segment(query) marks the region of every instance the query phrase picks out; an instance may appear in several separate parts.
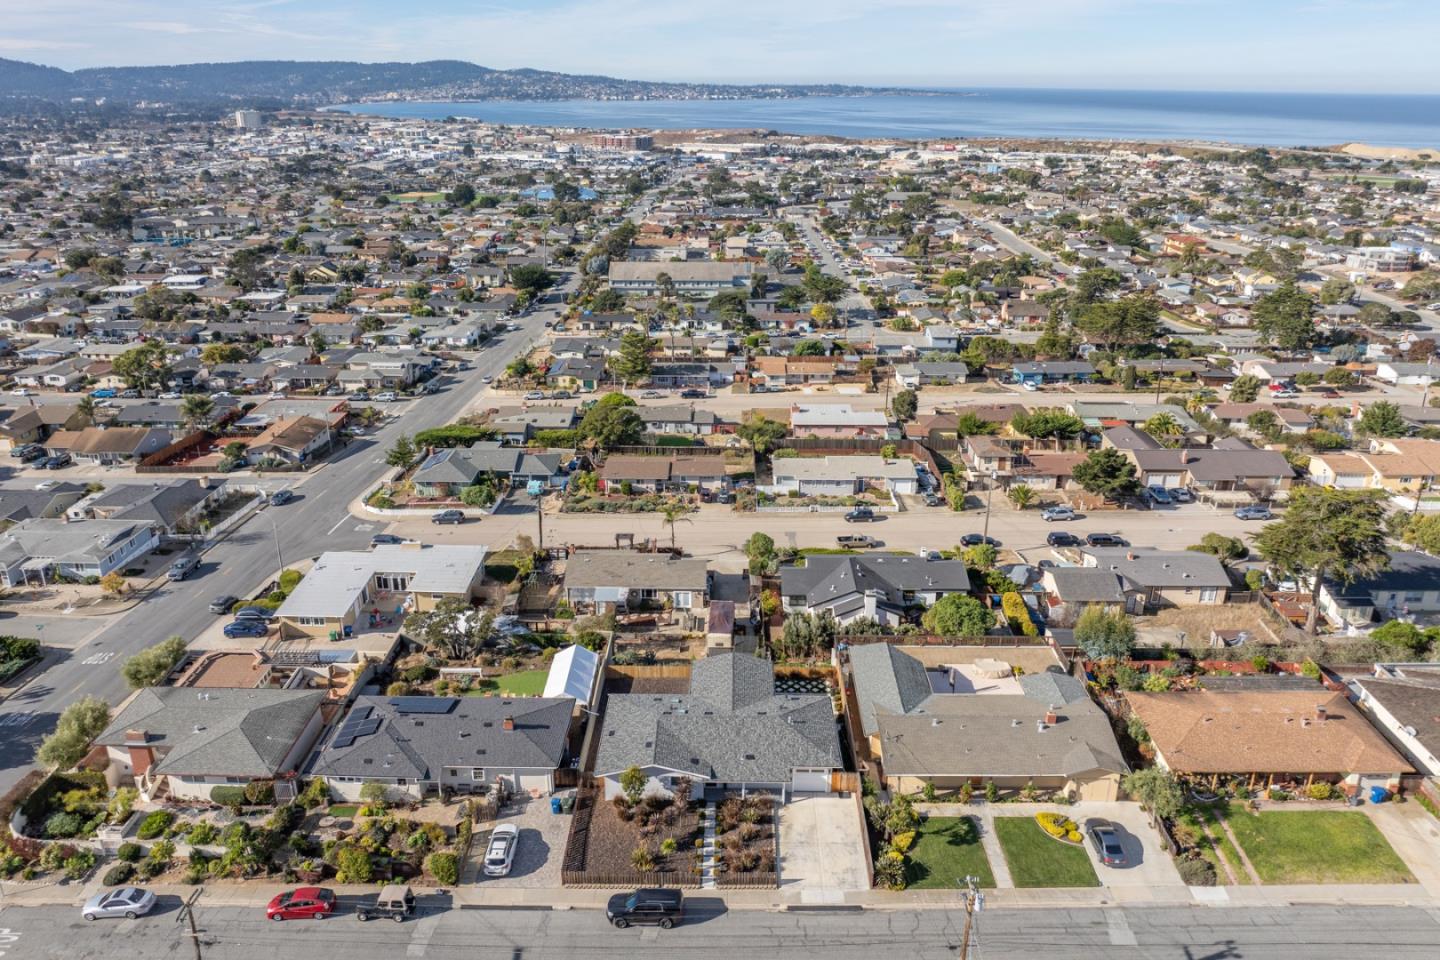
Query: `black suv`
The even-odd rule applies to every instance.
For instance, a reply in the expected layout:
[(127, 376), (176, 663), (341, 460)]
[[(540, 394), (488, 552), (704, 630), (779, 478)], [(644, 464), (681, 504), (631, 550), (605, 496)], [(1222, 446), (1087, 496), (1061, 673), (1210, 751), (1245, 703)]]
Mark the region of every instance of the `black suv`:
[(1091, 533), (1086, 538), (1087, 544), (1091, 547), (1119, 547), (1127, 545), (1125, 540), (1117, 535), (1106, 533)]
[(680, 890), (673, 889), (650, 888), (637, 890), (630, 894), (615, 894), (608, 902), (606, 912), (607, 919), (617, 928), (625, 928), (631, 925), (653, 924), (665, 929), (671, 928), (683, 918), (683, 898)]
[(1079, 537), (1071, 533), (1065, 532), (1053, 532), (1047, 535), (1047, 544), (1052, 547), (1066, 547), (1079, 546), (1082, 542)]

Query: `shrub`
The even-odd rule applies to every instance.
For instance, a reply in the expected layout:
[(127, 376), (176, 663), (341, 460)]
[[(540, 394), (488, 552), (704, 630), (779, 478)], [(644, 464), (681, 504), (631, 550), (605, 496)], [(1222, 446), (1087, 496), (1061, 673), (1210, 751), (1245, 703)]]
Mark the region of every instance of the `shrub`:
[(66, 859), (74, 853), (74, 848), (59, 844), (52, 844), (44, 847), (38, 858), (39, 867), (44, 870), (55, 870), (62, 867)]
[(219, 837), (219, 830), (212, 822), (202, 821), (193, 825), (188, 836), (189, 843), (193, 845), (202, 845), (213, 844)]
[(126, 862), (121, 862), (108, 870), (102, 877), (102, 884), (106, 886), (116, 886), (124, 884), (134, 875), (135, 871), (133, 864)]
[(341, 883), (363, 884), (371, 881), (373, 872), (369, 853), (361, 847), (348, 843), (336, 848), (335, 858), (336, 868), (336, 882)]
[(959, 793), (961, 803), (968, 804), (972, 802), (974, 789), (973, 784), (968, 781), (961, 785)]
[(1182, 879), (1187, 886), (1216, 886), (1217, 878), (1214, 866), (1208, 861), (1202, 858), (1197, 858), (1182, 859), (1177, 862), (1177, 869)]
[(446, 886), (452, 886), (458, 883), (459, 875), (459, 862), (456, 854), (444, 852), (433, 853), (427, 858), (426, 865), (427, 869), (439, 884)]
[(902, 890), (906, 887), (904, 855), (892, 851), (886, 851), (875, 860), (874, 873), (876, 884), (892, 891)]
[(1329, 783), (1324, 781), (1313, 783), (1306, 788), (1306, 795), (1309, 799), (1316, 800), (1329, 800), (1333, 798), (1335, 794), (1334, 787)]
[(137, 832), (137, 838), (143, 840), (154, 839), (165, 833), (175, 819), (175, 815), (171, 811), (153, 811), (142, 822)]
[(210, 800), (217, 804), (229, 807), (237, 807), (243, 805), (245, 798), (245, 789), (237, 786), (219, 785), (212, 788), (210, 792)]
[(138, 799), (138, 789), (131, 787), (119, 787), (107, 805), (107, 820), (112, 823), (122, 823), (129, 818)]
[(997, 784), (993, 781), (987, 781), (984, 794), (986, 802), (994, 802), (998, 800), (999, 792)]
[(84, 830), (85, 822), (79, 814), (67, 812), (58, 812), (48, 817), (45, 823), (44, 833), (47, 838), (58, 839), (70, 838), (79, 834)]
[(933, 782), (928, 781), (923, 785), (922, 792), (922, 798), (928, 802), (933, 802), (936, 800), (937, 792)]
[(895, 835), (890, 842), (890, 849), (903, 854), (908, 852), (914, 842), (916, 834), (913, 830)]
[(668, 856), (675, 853), (678, 845), (674, 838), (666, 838), (661, 843), (659, 849), (661, 854)]
[(127, 842), (120, 845), (117, 851), (116, 856), (120, 861), (128, 863), (134, 863), (141, 859), (144, 853), (144, 849), (138, 844), (131, 842)]
[(297, 801), (307, 810), (313, 809), (328, 803), (330, 797), (328, 785), (322, 778), (315, 778), (307, 782)]
[(1063, 839), (1072, 843), (1079, 843), (1081, 839), (1077, 824), (1072, 820), (1062, 814), (1050, 812), (1043, 812), (1035, 815), (1035, 820), (1047, 834), (1058, 839)]
[(632, 850), (631, 859), (632, 866), (637, 870), (641, 872), (652, 872), (655, 866), (654, 856), (648, 848), (643, 847), (639, 847)]
[(1319, 680), (1322, 672), (1320, 666), (1312, 659), (1308, 658), (1301, 664), (1300, 673), (1304, 676), (1313, 680)]
[(97, 858), (95, 852), (87, 848), (78, 850), (65, 860), (63, 865), (66, 877), (72, 880), (81, 880), (94, 869)]
[(411, 695), (412, 691), (410, 684), (398, 681), (389, 684), (386, 690), (386, 696), (393, 697), (401, 697)]
[(254, 780), (243, 787), (243, 795), (246, 802), (252, 805), (268, 805), (274, 803), (274, 781), (262, 780)]
[(181, 636), (171, 636), (160, 643), (145, 650), (126, 661), (122, 667), (122, 673), (132, 689), (158, 685), (186, 655), (186, 643)]
[(422, 663), (405, 668), (401, 673), (402, 680), (412, 684), (422, 683), (433, 678), (438, 675), (438, 671), (428, 663)]

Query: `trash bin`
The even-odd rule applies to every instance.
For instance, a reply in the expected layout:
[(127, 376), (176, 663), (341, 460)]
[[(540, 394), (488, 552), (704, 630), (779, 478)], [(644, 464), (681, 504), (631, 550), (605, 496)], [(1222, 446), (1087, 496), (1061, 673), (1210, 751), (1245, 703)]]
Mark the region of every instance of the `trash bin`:
[(551, 801), (551, 808), (552, 814), (559, 814), (561, 811), (561, 798), (557, 796), (552, 796)]
[(572, 812), (575, 798), (571, 794), (561, 798), (561, 808), (562, 812), (568, 814)]
[(1370, 803), (1375, 804), (1380, 804), (1386, 802), (1390, 796), (1389, 792), (1385, 787), (1379, 786), (1372, 786), (1370, 790), (1369, 799)]

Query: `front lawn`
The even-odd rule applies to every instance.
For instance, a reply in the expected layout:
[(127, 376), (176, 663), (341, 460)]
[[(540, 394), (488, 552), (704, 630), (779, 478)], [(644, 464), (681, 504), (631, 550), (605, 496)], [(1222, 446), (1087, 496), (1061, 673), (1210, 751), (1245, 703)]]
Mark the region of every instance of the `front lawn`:
[(1415, 879), (1374, 824), (1362, 813), (1350, 811), (1263, 811), (1254, 815), (1234, 806), (1225, 815), (1238, 841), (1264, 884), (1349, 883), (1412, 883)]
[(969, 817), (939, 817), (931, 816), (922, 821), (908, 855), (906, 874), (907, 887), (915, 889), (957, 889), (967, 875), (978, 877), (980, 887), (994, 888), (995, 881), (974, 820)]
[(994, 821), (996, 833), (1003, 850), (1014, 885), (1018, 888), (1079, 887), (1100, 886), (1099, 880), (1091, 864), (1089, 855), (1082, 846), (1065, 843), (1046, 834), (1033, 817), (996, 817)]

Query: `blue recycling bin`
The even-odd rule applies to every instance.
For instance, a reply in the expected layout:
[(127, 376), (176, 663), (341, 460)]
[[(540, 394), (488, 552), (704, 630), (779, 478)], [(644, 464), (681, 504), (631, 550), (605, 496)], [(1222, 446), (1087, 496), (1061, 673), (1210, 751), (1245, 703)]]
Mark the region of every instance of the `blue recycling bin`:
[(1385, 787), (1379, 786), (1371, 786), (1369, 798), (1371, 804), (1380, 804), (1386, 802), (1390, 796), (1389, 792)]
[(552, 813), (557, 815), (561, 813), (561, 798), (558, 796), (552, 796), (550, 803)]

